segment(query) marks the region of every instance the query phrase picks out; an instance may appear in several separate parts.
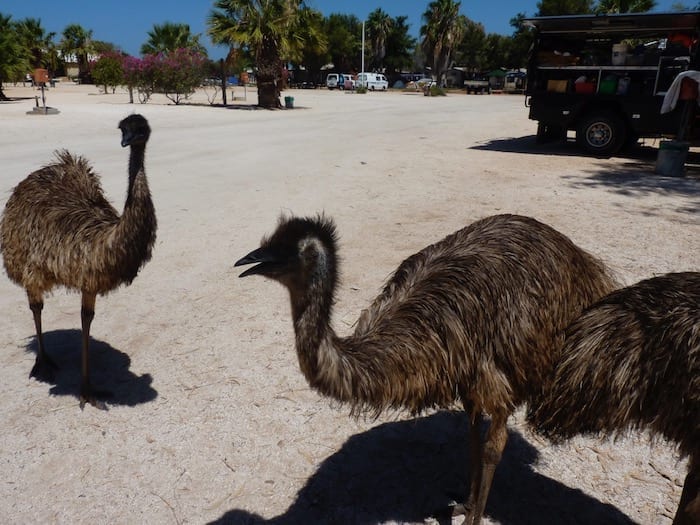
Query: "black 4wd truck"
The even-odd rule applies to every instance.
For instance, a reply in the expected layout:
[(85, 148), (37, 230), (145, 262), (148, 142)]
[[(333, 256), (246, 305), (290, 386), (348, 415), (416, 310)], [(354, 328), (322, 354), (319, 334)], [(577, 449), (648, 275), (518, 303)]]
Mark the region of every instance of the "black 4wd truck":
[(700, 126), (694, 126), (697, 104), (693, 101), (679, 101), (670, 113), (660, 113), (664, 96), (677, 75), (683, 71), (700, 69), (699, 43), (700, 11), (683, 12), (606, 15), (602, 16), (591, 15), (526, 18), (525, 23), (535, 29), (535, 38), (528, 67), (526, 103), (529, 107), (529, 118), (538, 122), (537, 133), (538, 142), (565, 139), (569, 130), (575, 131), (577, 143), (589, 152), (598, 155), (612, 155), (643, 137), (677, 137), (682, 127), (684, 140), (700, 140)]

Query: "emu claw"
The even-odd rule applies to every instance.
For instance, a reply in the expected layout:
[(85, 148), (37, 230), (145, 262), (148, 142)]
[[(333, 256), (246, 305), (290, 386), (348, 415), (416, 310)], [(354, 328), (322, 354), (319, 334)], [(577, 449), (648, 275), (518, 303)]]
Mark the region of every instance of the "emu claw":
[(80, 398), (80, 409), (83, 410), (86, 403), (88, 403), (96, 408), (100, 410), (108, 410), (108, 408), (104, 401), (103, 401), (98, 398), (107, 398), (112, 397), (112, 393), (107, 391), (98, 391), (89, 386), (81, 387)]
[(449, 509), (451, 513), (450, 517), (465, 516), (465, 518), (461, 525), (468, 525), (472, 523), (473, 519), (473, 513), (472, 506), (468, 504), (453, 502), (449, 503)]

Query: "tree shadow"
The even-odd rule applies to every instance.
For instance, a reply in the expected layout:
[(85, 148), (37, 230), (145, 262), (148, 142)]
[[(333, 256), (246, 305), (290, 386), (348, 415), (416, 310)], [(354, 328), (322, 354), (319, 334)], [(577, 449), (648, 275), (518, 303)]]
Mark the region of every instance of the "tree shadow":
[[(590, 171), (588, 175), (564, 175), (562, 178), (575, 188), (603, 188), (619, 195), (639, 197), (657, 194), (664, 194), (685, 199), (678, 206), (675, 211), (695, 218), (700, 212), (700, 152), (689, 150), (685, 165), (685, 176), (681, 177), (662, 176), (655, 173), (655, 164), (659, 148), (641, 144), (616, 156), (618, 162)], [(518, 138), (493, 140), (472, 148), (484, 150), (526, 154), (564, 156), (586, 156), (573, 141), (545, 144), (537, 144), (534, 135)]]
[[(452, 521), (445, 511), (453, 499), (466, 500), (469, 478), (467, 449), (468, 417), (462, 412), (440, 412), (430, 416), (407, 421), (387, 423), (352, 437), (335, 453), (327, 458), (299, 492), (295, 501), (285, 513), (267, 520), (257, 514), (241, 509), (232, 509), (210, 524), (215, 525), (250, 525), (254, 524), (291, 525), (310, 523), (319, 524), (362, 524), (392, 522), (421, 522), (432, 516), (441, 524), (448, 525)], [(497, 470), (486, 509), (487, 516), (503, 524), (563, 525), (585, 523), (628, 524), (635, 523), (614, 507), (534, 471), (532, 465), (538, 460), (538, 452), (519, 432), (511, 430), (505, 451)]]
[[(700, 163), (694, 167), (686, 162), (686, 177), (672, 177), (657, 175), (651, 172), (654, 167), (629, 161), (612, 169), (598, 170), (592, 171), (589, 176), (582, 177), (578, 175), (562, 176), (574, 188), (602, 188), (619, 195), (631, 197), (642, 197), (656, 194), (679, 197), (684, 200), (679, 202), (675, 211), (680, 213), (687, 214), (697, 222), (697, 218), (700, 214)], [(692, 174), (693, 169), (697, 175)]]
[[(151, 385), (153, 380), (151, 374), (136, 375), (129, 371), (131, 361), (128, 355), (114, 348), (106, 342), (90, 338), (90, 379), (95, 389), (108, 391), (111, 395), (105, 399), (106, 404), (134, 406), (152, 401), (157, 397), (158, 393)], [(46, 331), (43, 336), (47, 352), (57, 365), (58, 369), (49, 392), (53, 395), (71, 395), (78, 399), (80, 394), (82, 338), (81, 331), (76, 329)], [(37, 337), (33, 336), (25, 349), (36, 354), (39, 350)]]

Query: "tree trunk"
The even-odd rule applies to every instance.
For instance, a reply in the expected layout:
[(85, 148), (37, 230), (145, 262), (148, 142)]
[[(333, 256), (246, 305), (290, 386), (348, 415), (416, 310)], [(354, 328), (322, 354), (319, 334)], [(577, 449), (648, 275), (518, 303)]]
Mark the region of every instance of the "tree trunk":
[(279, 97), (280, 93), (278, 85), (278, 82), (281, 77), (281, 62), (277, 45), (272, 41), (266, 41), (261, 48), (258, 58), (257, 80), (258, 98), (258, 106), (269, 109), (276, 109), (282, 107)]
[(276, 84), (274, 79), (259, 77), (257, 82), (258, 96), (258, 105), (263, 108), (272, 109), (281, 108), (281, 104), (279, 99), (279, 95)]

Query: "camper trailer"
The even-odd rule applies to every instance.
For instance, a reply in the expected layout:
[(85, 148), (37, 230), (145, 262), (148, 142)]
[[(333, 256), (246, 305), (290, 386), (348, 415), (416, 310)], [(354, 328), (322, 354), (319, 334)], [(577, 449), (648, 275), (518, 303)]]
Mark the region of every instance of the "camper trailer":
[(700, 138), (700, 127), (694, 125), (697, 108), (697, 83), (691, 82), (695, 92), (678, 101), (673, 111), (662, 114), (661, 109), (665, 94), (681, 71), (700, 69), (698, 51), (700, 11), (683, 11), (671, 13), (657, 13), (542, 17), (526, 19), (525, 23), (535, 29), (535, 39), (527, 73), (526, 103), (529, 107), (529, 118), (537, 122), (537, 140), (541, 142), (567, 138), (567, 131), (573, 131), (580, 146), (593, 154), (613, 155), (626, 145), (635, 144), (640, 137), (684, 137), (686, 141)]

